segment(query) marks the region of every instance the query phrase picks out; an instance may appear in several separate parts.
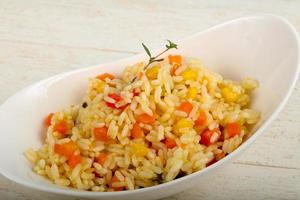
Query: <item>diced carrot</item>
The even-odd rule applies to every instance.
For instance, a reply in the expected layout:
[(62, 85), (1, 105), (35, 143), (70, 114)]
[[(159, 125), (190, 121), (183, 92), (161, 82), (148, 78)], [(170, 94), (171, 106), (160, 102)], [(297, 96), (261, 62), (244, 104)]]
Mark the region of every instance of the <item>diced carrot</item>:
[(115, 103), (112, 103), (106, 102), (106, 105), (111, 108), (119, 109), (123, 110), (124, 109), (129, 105), (127, 104), (125, 105), (120, 107), (116, 107), (116, 103), (120, 102), (121, 100), (122, 102), (122, 97), (119, 95), (115, 93), (111, 93), (107, 95), (109, 96), (107, 97), (109, 97), (115, 100)]
[(69, 159), (68, 160), (68, 165), (71, 166), (69, 167), (73, 169), (77, 164), (81, 163), (82, 158), (79, 154), (77, 155), (73, 153)]
[[(70, 154), (65, 152), (65, 149), (62, 144), (55, 144), (54, 147), (54, 152), (57, 153), (57, 154), (68, 157), (69, 155)], [(67, 154), (68, 154), (68, 155), (68, 156), (66, 156)]]
[(75, 151), (77, 150), (77, 146), (75, 142), (71, 141), (70, 142), (62, 144), (55, 144), (54, 149), (55, 153), (60, 154), (58, 155), (65, 156), (66, 158), (70, 158)]
[(207, 127), (203, 125), (196, 125), (192, 128), (194, 128), (194, 130), (196, 130), (196, 131), (200, 136), (203, 132), (203, 130), (204, 132)]
[(178, 66), (182, 64), (182, 56), (180, 55), (170, 55), (168, 56), (169, 62), (170, 64), (174, 65), (178, 65)]
[(213, 129), (215, 130), (208, 130), (204, 131), (201, 135), (200, 144), (202, 144), (208, 146), (218, 141), (218, 140), (220, 136), (221, 135), (219, 130), (217, 129)]
[(138, 120), (136, 121), (142, 123), (147, 124), (151, 124), (155, 123), (155, 117), (153, 116), (151, 116), (145, 113), (138, 115), (136, 120)]
[(121, 101), (122, 99), (123, 98), (119, 95), (115, 93), (112, 93), (108, 94), (109, 97), (113, 99), (117, 102)]
[(231, 123), (228, 123), (225, 129), (226, 129), (227, 133), (229, 138), (234, 137), (236, 135), (240, 134), (241, 130), (241, 128), (239, 124), (235, 122)]
[(142, 129), (139, 125), (140, 124), (136, 123), (132, 125), (134, 126), (133, 127), (131, 131), (131, 136), (133, 139), (137, 139), (142, 138), (144, 137), (144, 133)]
[(204, 111), (201, 111), (199, 114), (199, 115), (196, 121), (195, 120), (195, 125), (205, 125), (207, 120), (207, 119), (206, 115)]
[(138, 96), (140, 93), (138, 90), (134, 89), (133, 90), (133, 97)]
[[(116, 104), (117, 103), (123, 99), (117, 94), (115, 93), (111, 93), (107, 95), (109, 96), (107, 97), (109, 97), (115, 100)], [(112, 103), (106, 102), (106, 105), (111, 108), (116, 108), (115, 103)]]
[(105, 102), (108, 107), (116, 109), (116, 107), (114, 103)]
[(104, 164), (108, 157), (108, 154), (107, 153), (101, 152), (97, 158), (96, 159), (97, 162), (102, 165)]
[(102, 73), (104, 74), (100, 74), (100, 75), (96, 77), (99, 79), (103, 81), (105, 81), (106, 78), (112, 79), (111, 80), (115, 78), (114, 75), (107, 73)]
[(200, 144), (206, 145), (207, 146), (211, 144), (210, 141), (210, 139), (212, 135), (212, 134), (215, 132), (211, 130), (207, 130), (201, 134)]
[(44, 124), (47, 128), (48, 127), (51, 125), (51, 121), (54, 114), (55, 113), (52, 113), (48, 114), (48, 115), (44, 120)]
[(94, 132), (94, 135), (96, 139), (101, 141), (105, 143), (109, 143), (111, 139), (108, 135), (107, 132), (108, 131), (107, 127), (102, 127), (98, 128), (95, 128), (93, 132)]
[(173, 77), (175, 74), (175, 73), (179, 66), (177, 65), (172, 65), (174, 66), (170, 69), (170, 73)]
[(167, 148), (173, 148), (177, 146), (177, 145), (175, 140), (170, 138), (167, 138), (163, 141), (164, 143)]
[(191, 103), (186, 101), (187, 102), (182, 102), (178, 108), (178, 110), (182, 111), (186, 113), (187, 113), (188, 116), (191, 111), (192, 111), (193, 107)]
[(54, 131), (56, 131), (63, 135), (66, 135), (68, 132), (68, 125), (66, 121), (64, 120), (60, 120), (62, 121), (57, 122), (54, 127)]
[(111, 180), (111, 184), (110, 184), (112, 189), (115, 191), (120, 191), (124, 190), (124, 187), (113, 187), (112, 184), (116, 182), (119, 182), (120, 181), (116, 175), (114, 175)]

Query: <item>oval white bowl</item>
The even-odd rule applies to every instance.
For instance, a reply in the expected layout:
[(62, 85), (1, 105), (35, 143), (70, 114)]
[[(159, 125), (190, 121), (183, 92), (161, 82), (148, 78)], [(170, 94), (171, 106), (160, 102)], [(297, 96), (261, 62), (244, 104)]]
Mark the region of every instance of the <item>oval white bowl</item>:
[(42, 134), (43, 130), (42, 120), (47, 113), (59, 110), (71, 104), (79, 103), (86, 89), (88, 78), (104, 72), (119, 74), (126, 66), (147, 58), (144, 53), (127, 59), (86, 68), (58, 75), (39, 82), (24, 89), (7, 100), (0, 108), (1, 137), (0, 144), (0, 172), (9, 179), (28, 187), (55, 193), (97, 199), (153, 199), (160, 198), (174, 194), (196, 184), (205, 184), (211, 173), (247, 148), (264, 130), (277, 115), (287, 101), (296, 82), (299, 70), (299, 41), (297, 33), (290, 23), (281, 17), (270, 15), (257, 15), (233, 20), (214, 27), (186, 39), (178, 43), (179, 50), (173, 51), (188, 57), (196, 57), (201, 59), (208, 68), (221, 74), (226, 78), (237, 80), (248, 75), (260, 81), (260, 87), (254, 94), (252, 107), (262, 112), (262, 121), (254, 128), (255, 134), (235, 151), (217, 163), (203, 170), (164, 184), (132, 191), (112, 192), (95, 192), (81, 191), (57, 186), (32, 172), (30, 164), (24, 157), (23, 152), (30, 147), (37, 148), (41, 146), (43, 142)]

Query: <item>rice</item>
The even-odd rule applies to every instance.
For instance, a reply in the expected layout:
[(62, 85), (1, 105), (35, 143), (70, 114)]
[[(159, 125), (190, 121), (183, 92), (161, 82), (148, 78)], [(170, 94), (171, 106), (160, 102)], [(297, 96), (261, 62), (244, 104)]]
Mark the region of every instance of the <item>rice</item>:
[[(173, 180), (181, 176), (190, 174), (208, 166), (232, 152), (242, 144), (251, 134), (251, 127), (259, 121), (261, 113), (248, 107), (251, 101), (251, 92), (258, 87), (258, 82), (248, 77), (239, 82), (228, 80), (224, 80), (222, 76), (209, 70), (203, 66), (199, 60), (185, 58), (181, 65), (172, 65), (168, 59), (152, 64), (144, 71), (144, 62), (126, 68), (120, 78), (115, 78), (111, 75), (103, 74), (99, 77), (90, 78), (86, 94), (83, 98), (82, 104), (73, 106), (49, 115), (45, 121), (47, 128), (45, 144), (37, 150), (28, 149), (24, 154), (31, 163), (34, 172), (51, 180), (57, 185), (98, 192), (129, 190), (152, 186)], [(138, 77), (132, 84), (131, 81), (134, 77)], [(173, 75), (169, 72), (173, 70)]]

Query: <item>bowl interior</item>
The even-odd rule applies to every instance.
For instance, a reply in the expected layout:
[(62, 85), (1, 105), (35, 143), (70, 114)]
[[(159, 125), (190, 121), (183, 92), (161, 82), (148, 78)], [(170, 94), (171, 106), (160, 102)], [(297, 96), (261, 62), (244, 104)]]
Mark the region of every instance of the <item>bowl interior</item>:
[[(252, 107), (262, 112), (262, 119), (255, 129), (260, 127), (273, 115), (275, 111), (286, 98), (295, 81), (298, 71), (298, 48), (297, 37), (290, 25), (280, 18), (266, 15), (260, 15), (232, 21), (208, 30), (187, 39), (179, 43), (179, 49), (173, 53), (181, 53), (185, 56), (200, 58), (209, 69), (221, 74), (226, 78), (236, 80), (249, 76), (257, 79), (260, 83), (260, 88), (254, 92)], [(38, 188), (57, 187), (32, 172), (29, 163), (22, 154), (29, 147), (40, 148), (45, 135), (42, 125), (42, 120), (46, 114), (63, 108), (69, 105), (78, 103), (85, 92), (88, 78), (103, 72), (119, 73), (125, 66), (146, 58), (144, 54), (127, 59), (107, 64), (96, 66), (59, 75), (40, 82), (21, 91), (4, 103), (0, 109), (0, 122), (2, 127), (0, 144), (1, 172), (6, 176), (18, 182)], [(198, 175), (191, 175), (192, 179)]]

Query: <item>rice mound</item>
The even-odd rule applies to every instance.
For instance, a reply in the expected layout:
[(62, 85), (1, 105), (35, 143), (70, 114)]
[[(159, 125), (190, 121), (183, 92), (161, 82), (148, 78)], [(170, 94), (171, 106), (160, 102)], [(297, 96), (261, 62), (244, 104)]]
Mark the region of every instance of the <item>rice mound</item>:
[[(56, 184), (84, 190), (105, 192), (109, 191), (132, 190), (164, 183), (200, 170), (221, 159), (228, 154), (232, 152), (251, 135), (250, 129), (260, 118), (259, 112), (249, 108), (250, 102), (250, 93), (258, 86), (258, 82), (250, 78), (246, 78), (239, 82), (223, 79), (221, 75), (210, 71), (202, 65), (199, 60), (185, 58), (182, 64), (170, 64), (167, 57), (163, 61), (152, 64), (144, 72), (145, 62), (126, 67), (120, 78), (107, 77), (103, 79), (96, 77), (90, 78), (86, 94), (81, 105), (73, 105), (66, 109), (53, 114), (48, 125), (45, 143), (39, 150), (28, 149), (24, 154), (33, 165), (33, 171), (51, 180)], [(71, 159), (66, 153), (60, 153), (59, 147), (65, 147), (64, 144), (72, 144), (76, 149), (72, 152), (75, 157)], [(142, 115), (150, 116), (156, 120), (149, 122), (137, 119)], [(180, 109), (183, 102), (193, 107), (187, 111)], [(134, 125), (138, 133), (142, 133), (141, 137), (133, 138)], [(108, 137), (100, 139), (103, 129)], [(100, 136), (95, 134), (95, 129), (101, 132)], [(230, 123), (236, 129), (229, 130)], [(60, 125), (61, 120), (65, 122), (64, 126)], [(136, 77), (138, 78), (132, 83), (130, 82)], [(202, 120), (198, 121), (200, 115), (202, 115)], [(110, 94), (117, 94), (117, 98)]]

